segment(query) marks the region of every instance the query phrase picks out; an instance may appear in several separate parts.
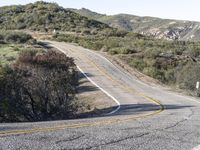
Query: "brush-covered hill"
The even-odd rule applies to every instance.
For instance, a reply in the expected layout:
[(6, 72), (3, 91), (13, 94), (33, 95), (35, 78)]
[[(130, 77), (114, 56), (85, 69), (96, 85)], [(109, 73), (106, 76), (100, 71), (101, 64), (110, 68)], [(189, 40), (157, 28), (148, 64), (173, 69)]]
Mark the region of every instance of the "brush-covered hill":
[(3, 29), (9, 30), (18, 29), (27, 29), (39, 31), (53, 30), (55, 29), (63, 31), (81, 32), (82, 31), (86, 29), (95, 30), (99, 30), (104, 29), (109, 27), (105, 24), (94, 20), (89, 19), (74, 12), (63, 8), (54, 3), (40, 2), (35, 2), (37, 3), (32, 3), (25, 5), (16, 5), (0, 7), (0, 28)]
[(70, 9), (73, 11), (80, 14), (85, 16), (91, 19), (94, 19), (100, 21), (109, 25), (110, 26), (118, 28), (125, 30), (143, 34), (146, 35), (150, 35), (160, 39), (163, 38), (163, 39), (167, 39), (176, 40), (174, 39), (183, 40), (200, 40), (200, 22), (189, 21), (185, 21), (168, 19), (164, 19), (152, 17), (141, 17), (132, 15), (124, 14), (112, 15), (110, 16), (96, 13), (84, 8), (80, 9)]

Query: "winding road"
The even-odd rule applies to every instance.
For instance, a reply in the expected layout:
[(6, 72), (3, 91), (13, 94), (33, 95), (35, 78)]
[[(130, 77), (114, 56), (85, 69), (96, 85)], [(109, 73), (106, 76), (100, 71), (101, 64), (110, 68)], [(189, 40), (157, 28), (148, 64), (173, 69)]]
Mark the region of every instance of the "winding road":
[(43, 149), (47, 150), (54, 149), (60, 150), (61, 149), (95, 149), (116, 150), (120, 149), (149, 150), (187, 150), (198, 149), (200, 142), (200, 100), (195, 98), (176, 93), (160, 86), (150, 85), (139, 80), (125, 71), (120, 67), (113, 64), (107, 59), (98, 53), (75, 45), (59, 42), (45, 41), (58, 50), (75, 59), (75, 62), (78, 68), (93, 85), (97, 87), (110, 98), (110, 100), (115, 101), (116, 105), (109, 114), (103, 115), (98, 117), (72, 120), (47, 122), (27, 123), (0, 124), (0, 149), (6, 150), (25, 149)]

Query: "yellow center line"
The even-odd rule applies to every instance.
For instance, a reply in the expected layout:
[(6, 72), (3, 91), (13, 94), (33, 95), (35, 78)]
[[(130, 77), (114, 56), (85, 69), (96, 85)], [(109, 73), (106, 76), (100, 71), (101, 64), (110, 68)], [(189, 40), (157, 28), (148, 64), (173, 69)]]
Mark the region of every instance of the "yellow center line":
[(60, 125), (48, 127), (40, 128), (36, 128), (21, 130), (2, 131), (0, 133), (0, 137), (5, 136), (10, 136), (24, 134), (30, 134), (40, 132), (48, 132), (60, 130), (67, 129), (72, 129), (85, 127), (89, 127), (101, 125), (107, 125), (117, 123), (121, 123), (133, 120), (146, 118), (154, 116), (160, 114), (165, 109), (164, 107), (159, 101), (145, 95), (146, 94), (140, 93), (136, 93), (138, 92), (134, 89), (128, 86), (126, 86), (117, 80), (113, 78), (108, 74), (106, 73), (105, 69), (104, 69), (96, 64), (95, 62), (90, 59), (85, 55), (84, 56), (86, 57), (90, 64), (96, 68), (102, 73), (109, 79), (116, 83), (121, 87), (127, 91), (142, 97), (152, 102), (160, 107), (160, 109), (153, 112), (147, 113), (140, 115), (135, 115), (135, 116), (124, 119), (112, 119), (105, 121), (99, 121), (91, 123), (70, 124), (66, 125)]
[(140, 115), (136, 115), (138, 116), (131, 117), (124, 119), (112, 119), (105, 121), (101, 121), (92, 123), (78, 124), (65, 125), (61, 125), (49, 127), (40, 128), (36, 128), (24, 130), (19, 130), (5, 131), (1, 131), (0, 133), (0, 137), (7, 136), (19, 135), (24, 134), (30, 134), (40, 132), (48, 132), (60, 130), (69, 129), (73, 129), (86, 127), (90, 127), (102, 125), (107, 125), (117, 123), (121, 123), (133, 120), (146, 118), (157, 114), (161, 112), (161, 110), (158, 110), (158, 111), (151, 113)]

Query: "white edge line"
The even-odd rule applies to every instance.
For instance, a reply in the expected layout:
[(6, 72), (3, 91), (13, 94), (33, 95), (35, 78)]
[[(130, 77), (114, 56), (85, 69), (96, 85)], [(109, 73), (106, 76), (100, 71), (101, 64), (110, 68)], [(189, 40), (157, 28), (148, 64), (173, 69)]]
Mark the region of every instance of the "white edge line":
[(83, 71), (78, 65), (77, 67), (81, 72), (91, 83), (97, 87), (103, 92), (117, 103), (118, 107), (116, 109), (106, 115), (110, 115), (116, 113), (120, 108), (120, 104), (118, 100), (106, 91), (97, 84), (83, 72)]
[[(111, 112), (106, 114), (106, 115), (110, 115), (116, 113), (121, 107), (121, 105), (119, 101), (109, 93), (101, 87), (96, 83), (89, 77), (88, 78), (87, 74), (85, 74), (83, 70), (77, 65), (76, 65), (78, 69), (78, 71), (79, 69), (81, 73), (94, 85), (98, 88), (109, 97), (116, 102), (118, 106), (117, 107), (116, 109)], [(67, 56), (68, 56), (67, 53), (60, 48), (56, 47), (58, 46), (52, 45), (53, 46), (58, 49), (58, 50), (62, 52)]]

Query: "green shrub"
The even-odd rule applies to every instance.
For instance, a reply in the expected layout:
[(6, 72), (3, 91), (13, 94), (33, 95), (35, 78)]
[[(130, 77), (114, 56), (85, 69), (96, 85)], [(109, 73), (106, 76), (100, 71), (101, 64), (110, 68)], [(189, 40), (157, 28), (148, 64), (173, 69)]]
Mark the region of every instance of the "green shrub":
[(110, 55), (111, 54), (112, 55), (119, 54), (119, 49), (117, 48), (113, 48), (108, 51)]
[(144, 62), (143, 58), (133, 58), (129, 60), (128, 63), (129, 65), (133, 67), (138, 69), (139, 71), (143, 71), (144, 68), (148, 66), (147, 65), (145, 61)]
[(164, 82), (168, 84), (174, 84), (176, 81), (175, 73), (175, 69), (173, 68), (174, 69), (169, 69), (165, 71), (164, 70), (164, 75), (165, 79)]
[(160, 70), (154, 67), (147, 67), (143, 69), (143, 73), (147, 74), (147, 75), (152, 77), (156, 79), (158, 79), (162, 81), (164, 80), (163, 72)]
[(154, 48), (153, 49), (151, 48), (147, 48), (144, 53), (145, 57), (149, 58), (153, 58), (154, 59), (159, 56), (159, 55), (161, 52), (162, 51)]
[(8, 33), (5, 37), (5, 41), (11, 43), (11, 42), (16, 43), (25, 43), (31, 39), (32, 39), (31, 35), (25, 33), (19, 32), (14, 32), (12, 33)]
[(200, 56), (200, 47), (195, 47), (190, 50), (190, 54), (192, 57), (196, 57)]
[(0, 122), (8, 122), (31, 121), (54, 120), (71, 118), (75, 117), (78, 107), (79, 106), (75, 99), (75, 87), (77, 84), (77, 74), (74, 63), (72, 58), (66, 57), (66, 55), (52, 51), (48, 51), (47, 53), (39, 53), (33, 51), (25, 51), (21, 53), (19, 58), (17, 62), (11, 66), (4, 67), (0, 66)]
[(6, 43), (26, 43), (30, 41), (31, 40), (33, 40), (32, 36), (28, 34), (22, 32), (8, 31), (0, 31), (0, 41), (2, 41)]
[(179, 73), (177, 73), (177, 83), (179, 86), (181, 88), (193, 91), (197, 90), (195, 88), (195, 86), (197, 81), (200, 81), (200, 68), (199, 64), (191, 63), (186, 64), (188, 65), (183, 66), (183, 67)]

